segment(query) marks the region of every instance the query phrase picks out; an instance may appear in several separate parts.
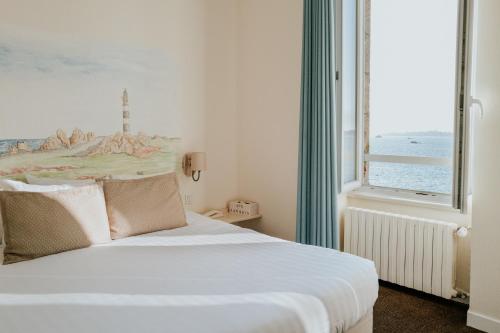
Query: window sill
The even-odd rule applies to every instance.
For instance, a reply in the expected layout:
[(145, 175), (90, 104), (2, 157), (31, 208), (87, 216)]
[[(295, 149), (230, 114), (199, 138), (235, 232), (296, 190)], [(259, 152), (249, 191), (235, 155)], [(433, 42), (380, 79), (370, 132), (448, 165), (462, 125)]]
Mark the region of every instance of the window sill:
[(423, 208), (441, 210), (456, 213), (460, 213), (460, 210), (456, 209), (451, 206), (451, 197), (448, 195), (438, 194), (420, 195), (413, 191), (401, 190), (369, 186), (362, 186), (347, 193), (348, 198), (356, 198), (383, 202), (395, 204), (419, 207)]

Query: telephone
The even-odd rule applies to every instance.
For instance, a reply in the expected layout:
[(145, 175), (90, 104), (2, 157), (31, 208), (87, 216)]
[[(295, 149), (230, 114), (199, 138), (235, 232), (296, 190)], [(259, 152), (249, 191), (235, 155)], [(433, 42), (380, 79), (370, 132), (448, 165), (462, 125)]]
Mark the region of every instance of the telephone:
[(203, 215), (207, 217), (215, 219), (216, 218), (223, 217), (224, 215), (222, 211), (218, 210), (210, 210), (206, 212)]

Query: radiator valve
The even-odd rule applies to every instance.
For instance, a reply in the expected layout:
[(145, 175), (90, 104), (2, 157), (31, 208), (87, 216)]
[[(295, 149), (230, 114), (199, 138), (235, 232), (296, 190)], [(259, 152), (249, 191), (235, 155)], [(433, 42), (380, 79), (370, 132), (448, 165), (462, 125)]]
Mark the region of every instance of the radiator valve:
[(457, 236), (461, 238), (465, 238), (468, 234), (468, 228), (466, 227), (459, 227), (456, 232)]

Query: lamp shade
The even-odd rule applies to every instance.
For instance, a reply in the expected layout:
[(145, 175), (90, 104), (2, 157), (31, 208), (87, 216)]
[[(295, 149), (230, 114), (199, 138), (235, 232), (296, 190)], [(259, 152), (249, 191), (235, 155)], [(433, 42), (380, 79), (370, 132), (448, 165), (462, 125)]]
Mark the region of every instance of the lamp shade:
[(193, 171), (203, 171), (207, 169), (206, 160), (206, 153), (204, 152), (194, 152), (190, 154), (190, 169)]

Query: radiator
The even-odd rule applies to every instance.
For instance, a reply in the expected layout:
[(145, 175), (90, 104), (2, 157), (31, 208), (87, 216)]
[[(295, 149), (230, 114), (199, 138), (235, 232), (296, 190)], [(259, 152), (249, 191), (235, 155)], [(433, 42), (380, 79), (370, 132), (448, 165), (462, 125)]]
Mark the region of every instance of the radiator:
[(455, 276), (456, 241), (455, 236), (456, 224), (443, 222), (357, 208), (350, 207), (346, 209), (344, 227), (344, 251), (372, 260), (375, 264), (379, 279), (446, 298), (450, 298), (456, 295), (454, 288)]

